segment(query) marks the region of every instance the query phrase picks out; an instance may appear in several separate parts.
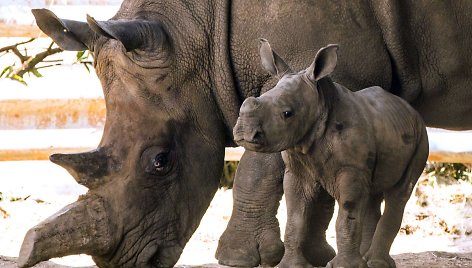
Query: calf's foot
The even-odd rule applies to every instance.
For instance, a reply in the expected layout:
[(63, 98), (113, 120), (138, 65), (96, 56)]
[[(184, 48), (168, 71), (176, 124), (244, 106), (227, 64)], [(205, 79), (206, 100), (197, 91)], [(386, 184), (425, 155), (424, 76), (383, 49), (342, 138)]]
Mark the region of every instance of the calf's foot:
[(319, 266), (324, 266), (337, 255), (335, 251), (329, 243), (323, 238), (318, 240), (310, 240), (309, 245), (305, 245), (303, 250), (304, 254), (309, 262), (316, 267)]

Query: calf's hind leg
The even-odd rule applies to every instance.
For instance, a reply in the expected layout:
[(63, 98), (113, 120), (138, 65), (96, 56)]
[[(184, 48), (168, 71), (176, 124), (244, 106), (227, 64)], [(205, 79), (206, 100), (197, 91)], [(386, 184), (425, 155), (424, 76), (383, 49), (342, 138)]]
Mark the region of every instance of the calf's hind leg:
[[(428, 154), (428, 148), (427, 139), (423, 138), (415, 153), (414, 157), (406, 169), (400, 182), (384, 193), (385, 203), (385, 207), (384, 212), (380, 219), (375, 232), (371, 246), (367, 253), (363, 256), (368, 263), (369, 267), (384, 267), (389, 268), (396, 267), (395, 263), (389, 254), (390, 248), (400, 228), (405, 206), (411, 194), (414, 187), (424, 168)], [(425, 137), (426, 133), (422, 136)]]
[(360, 250), (361, 255), (363, 255), (367, 252), (371, 245), (374, 234), (375, 233), (377, 224), (381, 216), (381, 203), (383, 199), (383, 193), (378, 195), (374, 195), (370, 196), (368, 202), (366, 206), (366, 210), (363, 224), (362, 233), (362, 240)]
[(389, 253), (391, 245), (400, 227), (405, 206), (411, 191), (409, 191), (403, 187), (396, 187), (385, 193), (385, 210), (378, 223), (370, 248), (364, 256), (364, 258), (368, 263), (369, 267), (381, 268), (389, 268), (396, 267), (394, 260), (390, 257)]

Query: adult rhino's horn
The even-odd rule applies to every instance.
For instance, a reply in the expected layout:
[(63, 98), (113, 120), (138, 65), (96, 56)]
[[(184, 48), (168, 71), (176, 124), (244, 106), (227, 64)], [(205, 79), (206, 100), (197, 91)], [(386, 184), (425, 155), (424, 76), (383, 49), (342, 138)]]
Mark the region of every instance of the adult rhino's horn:
[(163, 26), (160, 22), (137, 19), (131, 20), (120, 20), (98, 21), (87, 14), (87, 21), (91, 29), (98, 34), (106, 37), (120, 41), (128, 52), (135, 49), (150, 50), (156, 50), (163, 49), (168, 40), (168, 36)]
[(69, 205), (64, 208), (29, 230), (26, 234), (20, 250), (18, 261), (19, 267), (30, 267), (40, 262), (51, 258), (83, 253), (98, 256), (107, 254), (111, 250), (113, 250), (113, 242), (112, 240), (113, 234), (104, 203), (99, 197), (88, 198), (86, 197), (81, 200)]
[(54, 154), (49, 157), (50, 161), (66, 169), (74, 178), (78, 183), (90, 189), (93, 189), (104, 183), (105, 176), (108, 174), (109, 170), (110, 157), (106, 155), (106, 153), (102, 150), (98, 149), (93, 151), (81, 153), (69, 154)]

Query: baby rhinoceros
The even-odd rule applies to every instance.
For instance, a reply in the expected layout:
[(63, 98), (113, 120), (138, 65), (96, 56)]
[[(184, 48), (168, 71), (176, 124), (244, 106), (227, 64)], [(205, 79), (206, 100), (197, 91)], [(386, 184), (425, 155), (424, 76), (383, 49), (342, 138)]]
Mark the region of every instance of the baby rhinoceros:
[[(263, 67), (280, 79), (275, 87), (256, 98), (252, 97), (245, 100), (240, 109), (239, 117), (233, 131), (235, 142), (249, 150), (271, 153), (281, 151), (286, 167), (284, 182), (288, 214), (287, 228), (285, 234), (285, 254), (278, 267), (311, 267), (309, 252), (315, 250), (317, 245), (309, 244), (309, 229), (317, 225), (309, 220), (317, 217), (310, 216), (309, 209), (313, 204), (313, 193), (326, 192), (338, 202), (339, 208), (336, 224), (337, 255), (328, 263), (327, 267), (395, 267), (395, 263), (389, 254), (391, 245), (400, 227), (405, 206), (424, 167), (428, 156), (428, 141), (425, 126), (418, 113), (403, 100), (377, 87), (371, 87), (355, 92), (333, 82), (329, 76), (337, 64), (337, 45), (329, 45), (319, 50), (311, 66), (297, 73), (293, 71), (271, 48), (267, 40), (261, 39), (260, 54)], [(381, 201), (385, 199), (385, 209), (381, 216)]]

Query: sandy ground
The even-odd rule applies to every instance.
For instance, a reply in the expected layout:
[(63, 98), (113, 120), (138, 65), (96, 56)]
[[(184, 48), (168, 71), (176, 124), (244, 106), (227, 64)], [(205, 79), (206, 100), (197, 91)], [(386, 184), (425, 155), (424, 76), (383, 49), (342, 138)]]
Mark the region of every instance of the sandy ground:
[[(472, 186), (468, 183), (460, 183), (448, 186), (439, 185), (434, 178), (429, 176), (420, 183), (407, 206), (401, 230), (394, 243), (391, 252), (400, 263), (399, 267), (472, 267), (472, 192)], [(87, 189), (79, 185), (62, 169), (47, 161), (19, 161), (17, 162), (0, 162), (0, 190), (2, 199), (0, 203), (0, 255), (5, 256), (0, 261), (0, 267), (16, 267), (12, 258), (17, 256), (25, 233), (28, 229), (74, 200)], [(219, 190), (212, 202), (199, 227), (187, 245), (178, 263), (182, 267), (193, 266), (216, 267), (217, 261), (214, 257), (219, 237), (224, 230), (231, 214), (232, 202), (232, 190)], [(75, 267), (90, 266), (94, 264), (90, 257), (82, 255), (53, 259), (54, 263)], [(283, 233), (285, 225), (286, 211), (283, 199), (278, 214)], [(332, 221), (328, 231), (329, 242), (335, 246), (334, 226)], [(443, 253), (437, 251), (452, 252)], [(421, 207), (418, 203), (425, 205)]]

